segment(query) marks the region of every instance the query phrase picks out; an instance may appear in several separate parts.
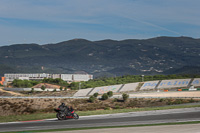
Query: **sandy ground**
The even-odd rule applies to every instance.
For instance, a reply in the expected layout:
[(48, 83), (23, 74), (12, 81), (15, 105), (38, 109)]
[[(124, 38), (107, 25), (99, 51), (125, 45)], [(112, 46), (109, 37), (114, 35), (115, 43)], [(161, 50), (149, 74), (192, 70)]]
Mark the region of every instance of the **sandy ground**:
[(200, 91), (189, 91), (191, 92), (185, 91), (182, 91), (178, 92), (154, 92), (144, 93), (130, 94), (130, 97), (200, 97)]
[[(83, 130), (67, 131), (49, 132), (50, 133), (200, 133), (200, 124), (185, 124), (183, 125), (170, 125), (158, 126), (154, 126), (136, 127), (119, 128), (97, 129)], [(47, 131), (46, 133), (48, 133)]]

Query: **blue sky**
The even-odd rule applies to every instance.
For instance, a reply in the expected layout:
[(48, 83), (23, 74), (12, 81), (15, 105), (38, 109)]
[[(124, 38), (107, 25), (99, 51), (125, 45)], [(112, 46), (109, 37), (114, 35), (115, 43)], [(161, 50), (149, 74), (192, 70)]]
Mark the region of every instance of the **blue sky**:
[(93, 41), (107, 39), (121, 40), (128, 39), (143, 39), (161, 36), (187, 36), (195, 38), (200, 38), (200, 0), (0, 0), (0, 46), (21, 43), (36, 43), (40, 44), (55, 43), (76, 38), (84, 38)]

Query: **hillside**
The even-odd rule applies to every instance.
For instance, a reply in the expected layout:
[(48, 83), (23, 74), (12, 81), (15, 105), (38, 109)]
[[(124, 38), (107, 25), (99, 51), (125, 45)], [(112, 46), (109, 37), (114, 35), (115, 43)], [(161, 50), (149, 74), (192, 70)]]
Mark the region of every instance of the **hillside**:
[[(60, 73), (75, 73), (86, 72), (92, 74), (96, 76), (106, 76), (104, 75), (112, 76), (116, 75), (137, 74), (155, 74), (196, 73), (196, 72), (200, 73), (198, 69), (200, 66), (200, 39), (195, 39), (187, 37), (159, 37), (150, 39), (140, 40), (132, 39), (119, 41), (113, 40), (91, 41), (86, 40), (82, 39), (76, 39), (53, 44), (37, 45), (39, 44), (17, 44), (8, 46), (4, 46), (0, 47), (0, 75), (3, 75), (4, 73), (19, 72), (37, 72)], [(194, 68), (196, 70), (191, 70)]]

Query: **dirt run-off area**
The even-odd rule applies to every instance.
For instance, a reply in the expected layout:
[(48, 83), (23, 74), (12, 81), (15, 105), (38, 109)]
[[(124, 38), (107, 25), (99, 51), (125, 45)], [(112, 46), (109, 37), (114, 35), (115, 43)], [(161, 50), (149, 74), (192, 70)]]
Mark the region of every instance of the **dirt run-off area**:
[(171, 98), (167, 99), (163, 98), (159, 99), (160, 98), (131, 98), (126, 101), (124, 101), (121, 99), (112, 98), (105, 100), (101, 100), (97, 99), (92, 103), (87, 100), (89, 99), (72, 99), (52, 98), (29, 98), (25, 99), (19, 98), (3, 98), (1, 99), (0, 100), (0, 116), (16, 115), (21, 114), (26, 114), (39, 113), (43, 112), (46, 113), (50, 113), (54, 112), (54, 108), (57, 108), (62, 102), (66, 104), (68, 106), (73, 106), (76, 112), (77, 111), (99, 110), (111, 110), (115, 109), (134, 108), (155, 107), (168, 105), (179, 104), (188, 103), (199, 102), (200, 100), (200, 99), (190, 99), (192, 98), (186, 99), (175, 99)]

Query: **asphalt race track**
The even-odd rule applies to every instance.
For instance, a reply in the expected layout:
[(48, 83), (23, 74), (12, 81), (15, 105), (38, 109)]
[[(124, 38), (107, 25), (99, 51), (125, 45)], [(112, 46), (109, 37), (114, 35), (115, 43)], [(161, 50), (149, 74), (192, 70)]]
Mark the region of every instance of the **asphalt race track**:
[(175, 109), (168, 110), (148, 111), (138, 112), (122, 113), (118, 114), (106, 115), (86, 116), (82, 116), (79, 120), (69, 120), (59, 121), (56, 119), (52, 119), (40, 121), (16, 122), (4, 123), (0, 123), (0, 132), (13, 131), (20, 131), (37, 130), (52, 129), (73, 128), (88, 127), (109, 126), (130, 125), (146, 124), (163, 123), (175, 122), (196, 121), (200, 121), (200, 107), (196, 108)]

